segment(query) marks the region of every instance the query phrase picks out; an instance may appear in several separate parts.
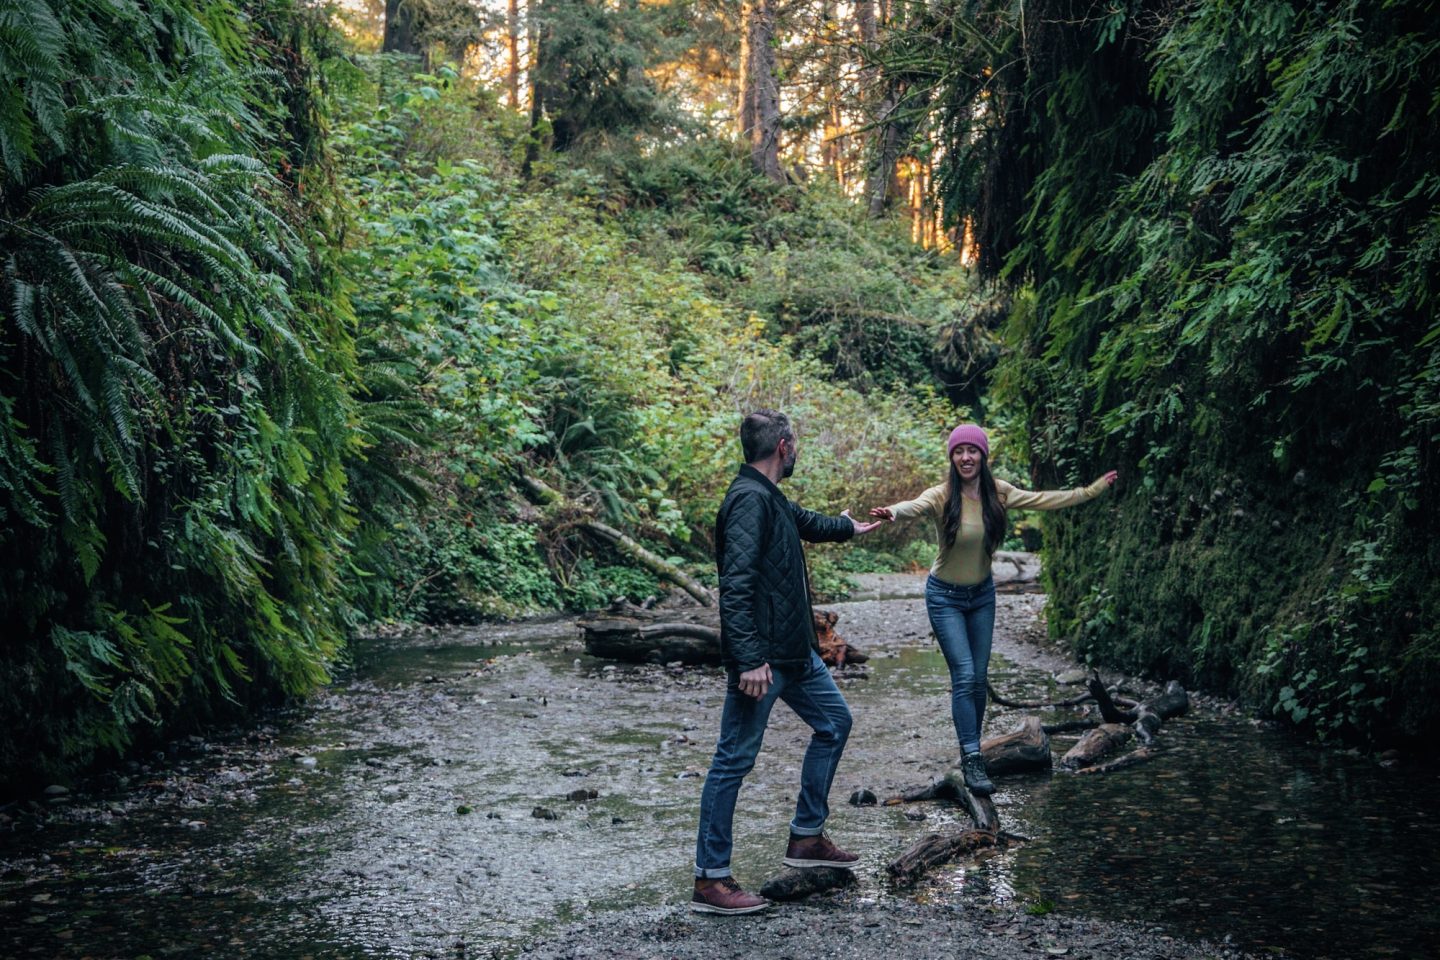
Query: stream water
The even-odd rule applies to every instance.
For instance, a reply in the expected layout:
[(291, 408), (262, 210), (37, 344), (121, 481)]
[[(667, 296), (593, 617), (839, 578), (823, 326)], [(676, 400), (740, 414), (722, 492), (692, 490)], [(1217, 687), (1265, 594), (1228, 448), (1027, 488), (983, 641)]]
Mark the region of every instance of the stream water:
[[(345, 675), (321, 696), (254, 729), (208, 740), (193, 739), (43, 805), (11, 804), (0, 818), (0, 957), (501, 957), (568, 919), (641, 904), (682, 904), (687, 900), (698, 796), (716, 730), (723, 681), (718, 669), (612, 666), (584, 656), (572, 622), (447, 630), (360, 644)], [(1004, 780), (996, 798), (1007, 827), (1031, 840), (996, 856), (939, 871), (918, 887), (897, 890), (884, 879), (884, 864), (925, 833), (959, 819), (940, 803), (855, 807), (844, 801), (860, 787), (885, 797), (944, 774), (953, 752), (943, 663), (929, 638), (921, 601), (903, 597), (837, 605), (840, 633), (872, 655), (869, 664), (840, 680), (856, 716), (855, 732), (836, 781), (829, 832), (863, 857), (859, 885), (829, 903), (894, 898), (1018, 904), (1035, 911), (1142, 922), (1161, 937), (1204, 939), (1252, 951), (1318, 958), (1417, 957), (1440, 954), (1440, 911), (1432, 895), (1440, 869), (1436, 770), (1315, 748), (1261, 724), (1203, 703), (1162, 730), (1163, 753), (1147, 764), (1108, 776), (1034, 775)], [(755, 885), (778, 869), (806, 730), (778, 707), (764, 750), (740, 797), (734, 870)], [(1054, 679), (1070, 666), (1019, 639), (1034, 628), (1043, 597), (1002, 595), (992, 680), (1011, 697), (1059, 699), (1075, 693)], [(996, 710), (986, 719), (989, 732), (1007, 730), (1021, 711)]]

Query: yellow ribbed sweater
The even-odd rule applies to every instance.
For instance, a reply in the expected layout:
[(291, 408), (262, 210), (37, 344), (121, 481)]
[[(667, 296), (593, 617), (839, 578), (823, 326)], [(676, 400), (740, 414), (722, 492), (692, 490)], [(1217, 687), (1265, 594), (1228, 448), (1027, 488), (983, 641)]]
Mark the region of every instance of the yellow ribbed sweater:
[[(961, 524), (954, 542), (948, 549), (940, 549), (930, 571), (936, 578), (959, 585), (979, 584), (991, 574), (991, 558), (984, 549), (984, 529), (980, 501), (963, 498)], [(1099, 496), (1109, 488), (1103, 477), (1088, 486), (1061, 491), (1025, 491), (997, 478), (995, 482), (1001, 502), (1009, 509), (1055, 510), (1086, 502)], [(927, 489), (914, 499), (894, 504), (889, 507), (896, 521), (929, 515), (934, 521), (937, 545), (943, 544), (944, 534), (943, 512), (946, 495), (946, 484), (940, 484)]]

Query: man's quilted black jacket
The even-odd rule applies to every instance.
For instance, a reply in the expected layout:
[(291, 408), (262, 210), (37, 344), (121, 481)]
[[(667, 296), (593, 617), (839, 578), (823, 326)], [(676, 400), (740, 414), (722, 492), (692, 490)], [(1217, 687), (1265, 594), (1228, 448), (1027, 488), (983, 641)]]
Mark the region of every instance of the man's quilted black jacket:
[(722, 661), (745, 672), (767, 663), (774, 667), (807, 662), (812, 649), (818, 650), (801, 541), (838, 542), (852, 538), (855, 529), (849, 518), (824, 516), (791, 503), (769, 479), (749, 465), (742, 465), (723, 501), (716, 519), (716, 555), (719, 577)]

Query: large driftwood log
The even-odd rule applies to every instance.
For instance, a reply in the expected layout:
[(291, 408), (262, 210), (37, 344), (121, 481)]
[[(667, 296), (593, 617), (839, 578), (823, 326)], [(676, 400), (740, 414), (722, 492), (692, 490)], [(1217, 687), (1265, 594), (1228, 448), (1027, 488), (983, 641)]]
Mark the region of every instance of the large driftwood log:
[(764, 882), (759, 891), (760, 895), (770, 900), (785, 901), (794, 901), (813, 894), (854, 884), (856, 880), (855, 871), (848, 869), (825, 867), (800, 869), (786, 866), (780, 873)]
[(678, 622), (647, 623), (629, 618), (608, 617), (580, 622), (587, 653), (596, 657), (632, 662), (667, 663), (678, 661), (688, 664), (715, 664), (720, 662), (719, 628), (703, 624)]
[[(637, 663), (719, 664), (720, 660), (720, 634), (717, 611), (713, 609), (688, 609), (684, 611), (658, 612), (623, 605), (606, 614), (579, 621), (587, 653), (597, 657)], [(838, 614), (825, 610), (815, 610), (814, 615), (816, 632), (823, 661), (832, 666), (865, 663), (869, 657), (846, 642), (835, 630)]]
[(981, 748), (990, 776), (1002, 776), (1014, 773), (1049, 769), (1053, 763), (1049, 739), (1038, 717), (1024, 717), (1019, 727), (1009, 733), (982, 741)]
[[(646, 548), (622, 531), (584, 514), (577, 508), (579, 526), (587, 532), (608, 543), (657, 576), (677, 585), (702, 605), (712, 608), (716, 603), (714, 595), (708, 588), (680, 569)], [(536, 502), (547, 507), (560, 507), (573, 506), (561, 493), (538, 479), (527, 475), (519, 475), (519, 482)]]
[(1134, 732), (1128, 725), (1120, 723), (1105, 723), (1084, 735), (1061, 759), (1060, 766), (1066, 769), (1074, 770), (1094, 764), (1120, 748), (1132, 738)]
[(891, 876), (902, 882), (913, 881), (932, 867), (948, 862), (962, 855), (970, 854), (979, 850), (996, 846), (1000, 840), (994, 832), (975, 829), (949, 834), (930, 833), (886, 866)]

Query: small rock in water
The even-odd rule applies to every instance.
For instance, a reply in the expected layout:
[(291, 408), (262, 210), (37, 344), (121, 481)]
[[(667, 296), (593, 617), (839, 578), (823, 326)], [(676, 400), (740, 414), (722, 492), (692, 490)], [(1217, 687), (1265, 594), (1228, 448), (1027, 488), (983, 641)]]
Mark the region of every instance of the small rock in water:
[(904, 814), (907, 820), (918, 822), (923, 821), (927, 819), (927, 814), (921, 811), (906, 811)]
[(70, 793), (69, 788), (58, 784), (52, 784), (44, 789), (43, 794), (45, 797), (50, 798), (65, 796)]
[(559, 820), (558, 814), (547, 808), (538, 806), (532, 810), (532, 817), (537, 819), (550, 820)]
[(317, 759), (312, 756), (301, 756), (296, 759), (295, 762), (302, 767), (313, 768), (317, 766)]
[(871, 791), (867, 789), (853, 791), (849, 799), (850, 804), (857, 806), (866, 806), (875, 805), (879, 802), (877, 796)]
[(459, 815), (467, 815), (473, 812), (473, 809), (470, 805), (458, 805), (455, 812)]
[(567, 794), (567, 799), (576, 802), (581, 802), (598, 798), (598, 791), (591, 789), (576, 789)]
[(1080, 684), (1085, 682), (1087, 678), (1087, 674), (1083, 670), (1073, 669), (1060, 674), (1055, 677), (1057, 683), (1065, 685)]

